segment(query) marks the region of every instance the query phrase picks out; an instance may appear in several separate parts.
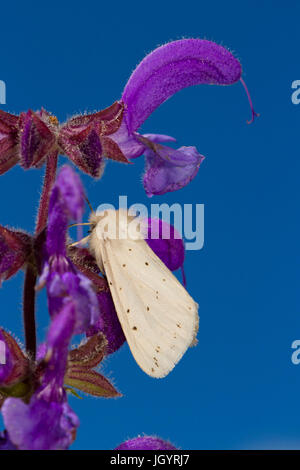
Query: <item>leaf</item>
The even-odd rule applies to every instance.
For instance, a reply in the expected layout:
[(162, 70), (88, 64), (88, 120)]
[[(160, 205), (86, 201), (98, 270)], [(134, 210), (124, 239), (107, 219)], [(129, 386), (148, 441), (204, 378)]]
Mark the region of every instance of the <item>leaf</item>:
[(84, 368), (79, 368), (75, 369), (72, 368), (67, 371), (67, 375), (65, 377), (65, 385), (76, 388), (81, 391), (90, 395), (98, 397), (103, 397), (110, 398), (117, 397), (121, 396), (121, 395), (106, 378), (97, 372), (92, 370), (88, 370)]

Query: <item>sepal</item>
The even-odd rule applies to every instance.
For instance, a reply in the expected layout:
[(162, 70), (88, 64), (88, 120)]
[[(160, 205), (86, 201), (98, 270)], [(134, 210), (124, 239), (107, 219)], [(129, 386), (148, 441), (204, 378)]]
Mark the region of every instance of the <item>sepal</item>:
[(100, 332), (92, 336), (84, 343), (77, 348), (70, 351), (68, 357), (68, 363), (67, 370), (64, 381), (65, 386), (69, 387), (73, 387), (85, 393), (93, 396), (110, 398), (120, 396), (120, 395), (108, 380), (98, 372), (92, 369), (100, 364), (105, 355), (107, 347), (107, 342), (103, 334)]
[(12, 114), (0, 110), (0, 176), (7, 171), (18, 162), (19, 158), (18, 151), (18, 128), (19, 118)]
[(68, 359), (68, 368), (73, 368), (75, 369), (80, 368), (84, 369), (85, 368), (89, 369), (97, 366), (103, 359), (105, 355), (107, 346), (107, 341), (102, 333), (99, 333), (87, 339), (89, 340), (82, 344), (77, 348), (73, 349), (69, 352)]
[(32, 250), (32, 246), (31, 237), (25, 233), (8, 229), (0, 225), (0, 286), (1, 284), (1, 280), (6, 280), (13, 276), (19, 269), (21, 269)]
[(2, 354), (0, 365), (0, 406), (7, 397), (15, 397), (26, 398), (30, 392), (31, 386), (28, 379), (30, 368), (29, 360), (26, 357), (15, 339), (7, 332), (2, 328), (0, 328), (0, 340), (2, 344), (1, 350)]

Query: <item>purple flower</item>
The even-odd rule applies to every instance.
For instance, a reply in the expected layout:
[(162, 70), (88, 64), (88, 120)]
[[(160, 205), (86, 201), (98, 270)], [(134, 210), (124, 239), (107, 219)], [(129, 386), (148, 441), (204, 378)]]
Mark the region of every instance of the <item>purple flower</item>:
[(3, 450), (16, 450), (16, 448), (12, 443), (9, 438), (6, 431), (2, 432), (0, 432), (0, 451)]
[(47, 233), (45, 258), (43, 270), (40, 281), (40, 285), (46, 282), (47, 288), (49, 309), (51, 316), (55, 316), (67, 305), (72, 305), (76, 314), (76, 320), (74, 328), (74, 333), (82, 333), (97, 321), (99, 316), (99, 309), (98, 300), (90, 280), (78, 271), (67, 256), (66, 249), (66, 237), (68, 225), (70, 220), (80, 221), (84, 210), (84, 194), (80, 179), (74, 171), (68, 166), (64, 166), (61, 170), (52, 191), (49, 208), (49, 217)]
[(98, 321), (87, 332), (87, 336), (89, 337), (95, 334), (100, 331), (105, 335), (108, 344), (106, 352), (107, 354), (111, 354), (120, 348), (126, 340), (121, 326), (119, 321), (111, 295), (109, 291), (98, 292), (97, 296), (99, 301), (100, 315)]
[(148, 236), (146, 240), (149, 246), (171, 271), (174, 271), (181, 268), (185, 285), (185, 278), (183, 268), (184, 258), (185, 256), (184, 243), (181, 236), (173, 226), (163, 220), (155, 218), (150, 218), (147, 220), (148, 228)]
[(177, 450), (170, 442), (166, 441), (154, 436), (141, 436), (136, 438), (128, 440), (119, 445), (115, 450)]
[[(146, 171), (143, 178), (143, 182), (146, 193), (150, 197), (153, 195), (160, 195), (180, 189), (188, 184), (196, 175), (201, 164), (205, 157), (199, 154), (195, 147), (181, 147), (176, 150), (162, 145), (158, 142), (167, 142), (166, 136), (154, 135), (145, 135), (139, 139), (145, 144)], [(168, 137), (168, 141), (174, 141), (174, 138)]]
[(181, 147), (175, 150), (160, 143), (176, 140), (172, 137), (156, 134), (138, 135), (137, 130), (156, 108), (181, 89), (194, 85), (205, 84), (230, 85), (238, 81), (241, 77), (241, 66), (238, 60), (225, 48), (210, 41), (198, 39), (184, 39), (168, 43), (158, 48), (144, 58), (134, 71), (125, 87), (121, 100), (125, 104), (125, 108), (123, 121), (117, 132), (111, 136), (128, 158), (136, 158), (144, 153), (146, 158), (146, 170), (143, 181), (147, 196), (158, 195), (177, 190), (187, 185), (196, 175), (204, 157), (198, 153), (195, 147)]
[(5, 425), (10, 440), (19, 450), (58, 450), (68, 448), (75, 438), (76, 429), (79, 425), (78, 419), (67, 403), (65, 391), (63, 387), (67, 364), (69, 343), (73, 333), (76, 320), (76, 312), (71, 304), (67, 304), (51, 322), (46, 347), (46, 354), (41, 365), (42, 369), (39, 374), (39, 385), (32, 396), (28, 405), (18, 398), (7, 398), (2, 407), (2, 412)]

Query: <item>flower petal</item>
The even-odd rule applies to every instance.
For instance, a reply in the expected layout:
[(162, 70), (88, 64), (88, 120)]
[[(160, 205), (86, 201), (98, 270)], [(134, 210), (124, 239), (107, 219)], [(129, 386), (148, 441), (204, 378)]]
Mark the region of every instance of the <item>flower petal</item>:
[(128, 440), (119, 445), (115, 450), (177, 450), (170, 442), (166, 441), (154, 436), (141, 436), (136, 438)]
[(49, 307), (50, 315), (53, 317), (59, 313), (64, 306), (68, 305), (72, 305), (76, 318), (76, 322), (74, 328), (74, 334), (84, 333), (89, 327), (96, 324), (99, 318), (99, 306), (97, 296), (93, 289), (92, 282), (86, 277), (72, 268), (71, 263), (69, 269), (65, 273), (52, 271), (47, 280), (47, 286)]
[(129, 79), (123, 92), (122, 99), (126, 106), (125, 118), (130, 132), (136, 131), (152, 112), (161, 104), (178, 91), (189, 86), (201, 84), (212, 84), (227, 85), (232, 84), (239, 80), (241, 75), (241, 67), (239, 61), (225, 48), (213, 42), (200, 39), (183, 39), (166, 44), (156, 49), (142, 60)]
[[(62, 389), (67, 365), (68, 351), (69, 343), (73, 334), (75, 322), (76, 321), (74, 308), (72, 304), (68, 302), (62, 309), (52, 320), (50, 326), (47, 337), (46, 353), (45, 358), (46, 358), (47, 366), (41, 382), (41, 389), (39, 392), (43, 397), (45, 399), (57, 401), (61, 400), (62, 396)], [(47, 392), (43, 392), (43, 388)], [(49, 383), (52, 386), (49, 388)]]
[(0, 450), (17, 450), (15, 446), (13, 445), (8, 436), (6, 431), (2, 432), (0, 432)]
[(123, 155), (130, 159), (140, 157), (143, 153), (145, 148), (143, 144), (139, 140), (135, 134), (129, 133), (127, 125), (124, 118), (118, 131), (114, 133), (110, 138), (116, 143)]
[[(146, 164), (146, 171), (143, 180), (145, 190), (148, 196), (156, 195), (160, 195), (180, 189), (185, 186), (195, 177), (204, 158), (195, 147), (181, 147), (177, 150), (148, 141), (149, 147), (145, 150)], [(143, 143), (147, 140), (143, 138)]]
[(79, 176), (70, 166), (66, 165), (61, 168), (56, 181), (56, 186), (58, 186), (65, 205), (69, 214), (69, 217), (75, 221), (80, 221), (85, 208), (84, 189)]
[(120, 348), (126, 340), (116, 312), (112, 298), (110, 292), (103, 291), (97, 294), (100, 309), (100, 313), (98, 321), (88, 330), (86, 334), (89, 337), (95, 334), (100, 331), (104, 334), (108, 344), (107, 347), (106, 353), (110, 354), (114, 352)]
[(148, 230), (148, 237), (146, 241), (150, 247), (154, 252), (172, 272), (182, 267), (184, 262), (184, 244), (180, 235), (174, 227), (168, 223), (158, 218), (147, 218)]
[(14, 398), (8, 398), (5, 402), (2, 408), (3, 417), (10, 441), (20, 450), (61, 450), (66, 449), (70, 446), (74, 439), (75, 431), (79, 424), (78, 418), (68, 405), (67, 403), (50, 402), (33, 396), (29, 404), (25, 404), (22, 400)]
[(84, 194), (84, 190), (80, 179), (76, 172), (69, 166), (65, 165), (60, 171), (55, 184), (52, 190), (49, 207), (49, 215), (47, 233), (47, 250), (49, 256), (56, 255), (56, 256), (60, 255), (65, 256), (66, 252), (66, 234), (68, 225), (71, 219), (77, 222), (81, 222), (85, 206)]

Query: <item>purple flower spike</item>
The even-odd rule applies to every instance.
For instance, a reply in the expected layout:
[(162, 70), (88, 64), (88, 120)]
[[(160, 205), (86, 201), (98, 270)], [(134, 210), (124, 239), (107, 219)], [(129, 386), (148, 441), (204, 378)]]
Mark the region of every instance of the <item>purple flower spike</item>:
[(94, 291), (92, 283), (88, 278), (79, 272), (67, 256), (66, 249), (66, 238), (68, 225), (71, 219), (77, 221), (81, 219), (84, 208), (84, 194), (80, 179), (70, 167), (66, 166), (61, 169), (52, 191), (49, 206), (49, 217), (46, 242), (47, 251), (44, 256), (44, 262), (43, 271), (40, 280), (40, 285), (46, 284), (47, 286), (49, 309), (51, 316), (55, 316), (67, 305), (72, 305), (76, 313), (76, 323), (74, 329), (74, 333), (84, 333), (90, 326), (95, 324), (99, 316), (99, 307), (97, 297)]
[(85, 208), (84, 189), (79, 176), (77, 174), (70, 166), (66, 165), (61, 168), (61, 169), (57, 179), (56, 185), (59, 189), (67, 210), (70, 219), (72, 219), (75, 221), (81, 221), (82, 216)]
[(225, 48), (213, 42), (199, 39), (184, 39), (168, 43), (158, 48), (144, 58), (132, 74), (123, 92), (122, 100), (126, 105), (126, 121), (130, 132), (135, 132), (156, 108), (174, 94), (184, 88), (195, 85), (204, 84), (230, 85), (238, 81), (241, 76), (241, 66), (238, 60)]
[(85, 204), (84, 197), (84, 190), (80, 178), (71, 167), (65, 165), (60, 171), (56, 183), (53, 188), (50, 200), (49, 209), (49, 215), (47, 237), (47, 245), (48, 255), (65, 255), (66, 251), (65, 247), (66, 243), (66, 234), (68, 225), (70, 220), (77, 222), (81, 222)]
[(142, 436), (132, 439), (128, 440), (118, 446), (115, 450), (177, 450), (170, 442), (166, 441), (154, 436)]
[(32, 396), (28, 405), (18, 398), (7, 398), (2, 407), (3, 418), (10, 441), (20, 450), (56, 450), (67, 449), (75, 438), (76, 429), (79, 425), (78, 419), (67, 403), (66, 394), (63, 387), (67, 364), (69, 342), (73, 333), (75, 318), (75, 313), (72, 305), (66, 305), (62, 310), (53, 320), (50, 327), (46, 348), (46, 354), (43, 360), (44, 369), (39, 378), (40, 386)]

